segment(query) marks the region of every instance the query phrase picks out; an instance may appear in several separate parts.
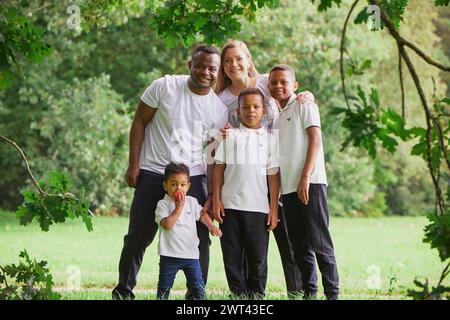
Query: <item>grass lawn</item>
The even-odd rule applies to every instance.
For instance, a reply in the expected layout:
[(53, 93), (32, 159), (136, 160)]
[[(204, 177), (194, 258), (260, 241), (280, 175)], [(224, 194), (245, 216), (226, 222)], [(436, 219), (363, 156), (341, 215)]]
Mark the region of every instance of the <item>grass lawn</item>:
[[(330, 226), (335, 246), (342, 295), (340, 299), (404, 299), (406, 290), (413, 287), (413, 281), (416, 276), (428, 277), (432, 285), (436, 284), (444, 266), (440, 261), (436, 250), (431, 250), (428, 245), (422, 243), (423, 228), (428, 221), (423, 217), (348, 218), (332, 217)], [(79, 220), (51, 226), (49, 232), (41, 232), (36, 223), (26, 227), (20, 226), (14, 214), (10, 212), (0, 211), (0, 264), (3, 265), (19, 261), (18, 253), (26, 248), (32, 258), (48, 261), (48, 265), (54, 277), (55, 285), (63, 294), (65, 299), (110, 299), (110, 290), (115, 286), (118, 276), (118, 264), (124, 236), (127, 230), (128, 218), (95, 217), (94, 222), (94, 231), (89, 233)], [(137, 297), (143, 299), (154, 299), (157, 280), (159, 258), (156, 252), (156, 240), (147, 250), (139, 276), (136, 289)], [(227, 298), (227, 287), (219, 241), (216, 237), (212, 241), (209, 280), (207, 290), (211, 298)], [(284, 278), (275, 240), (271, 237), (269, 255), (268, 299), (286, 299)], [(174, 287), (174, 298), (181, 298), (185, 287), (184, 275), (179, 272)], [(79, 271), (81, 278), (81, 292), (68, 291), (69, 285)], [(379, 274), (379, 289), (371, 289), (367, 285), (376, 285)], [(391, 295), (387, 294), (391, 287)]]

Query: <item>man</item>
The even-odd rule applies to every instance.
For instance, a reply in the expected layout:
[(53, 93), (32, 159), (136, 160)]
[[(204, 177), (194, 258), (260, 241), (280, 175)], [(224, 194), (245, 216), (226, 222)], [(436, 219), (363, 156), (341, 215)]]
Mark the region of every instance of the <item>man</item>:
[[(134, 299), (133, 290), (136, 284), (136, 277), (141, 265), (144, 253), (153, 240), (158, 228), (155, 222), (155, 211), (158, 201), (164, 197), (163, 180), (164, 168), (170, 161), (188, 164), (191, 174), (191, 186), (188, 195), (195, 197), (208, 212), (212, 201), (212, 175), (208, 175), (208, 181), (206, 181), (206, 167), (203, 155), (203, 148), (212, 131), (217, 131), (227, 125), (228, 110), (212, 90), (220, 65), (220, 53), (216, 47), (202, 46), (196, 47), (188, 64), (190, 75), (165, 76), (156, 80), (145, 90), (139, 102), (130, 131), (129, 165), (125, 177), (129, 186), (136, 188), (131, 207), (128, 233), (125, 237), (119, 265), (119, 283), (112, 291), (113, 299)], [(210, 239), (207, 228), (199, 222), (197, 229), (199, 240), (200, 262), (205, 285), (207, 281)], [(212, 167), (208, 166), (208, 172), (212, 171)]]

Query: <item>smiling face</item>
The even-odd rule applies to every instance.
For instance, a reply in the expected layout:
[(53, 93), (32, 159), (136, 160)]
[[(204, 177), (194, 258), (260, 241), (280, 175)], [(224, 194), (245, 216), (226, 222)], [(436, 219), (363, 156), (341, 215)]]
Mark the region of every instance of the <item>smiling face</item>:
[(242, 96), (239, 102), (239, 106), (237, 110), (241, 121), (245, 126), (251, 129), (257, 129), (261, 127), (261, 119), (265, 116), (266, 112), (265, 110), (263, 98), (258, 94), (249, 94)]
[(284, 107), (288, 101), (290, 97), (295, 91), (298, 87), (298, 84), (295, 79), (289, 71), (285, 70), (275, 70), (270, 73), (269, 78), (269, 82), (268, 86), (271, 96), (280, 103), (281, 107)]
[(167, 181), (163, 181), (163, 188), (172, 199), (176, 199), (174, 194), (179, 191), (183, 192), (184, 196), (187, 193), (190, 187), (189, 177), (184, 173), (178, 173), (176, 174), (172, 174), (168, 177)]
[(229, 77), (231, 81), (244, 80), (248, 77), (248, 70), (250, 66), (250, 61), (248, 56), (243, 50), (238, 47), (231, 47), (226, 50), (223, 56), (223, 67), (225, 74)]
[(190, 71), (190, 76), (189, 85), (191, 90), (195, 93), (200, 94), (204, 94), (208, 93), (210, 89), (214, 84), (217, 78), (218, 73), (220, 65), (220, 56), (216, 54), (213, 54), (200, 51), (196, 54), (188, 64)]

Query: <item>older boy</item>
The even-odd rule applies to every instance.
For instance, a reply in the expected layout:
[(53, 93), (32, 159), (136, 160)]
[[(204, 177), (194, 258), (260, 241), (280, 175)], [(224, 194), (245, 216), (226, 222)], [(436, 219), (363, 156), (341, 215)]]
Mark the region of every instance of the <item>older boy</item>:
[(277, 100), (281, 109), (278, 117), (275, 121), (273, 128), (279, 131), (279, 139), (281, 187), (289, 237), (294, 249), (294, 254), (301, 273), (305, 298), (315, 299), (317, 292), (317, 276), (315, 262), (315, 257), (322, 275), (322, 281), (327, 299), (337, 299), (339, 294), (338, 281), (338, 275), (332, 240), (328, 227), (329, 219), (327, 203), (327, 182), (324, 157), (320, 127), (320, 117), (318, 108), (315, 103), (303, 104), (297, 101), (294, 93), (298, 86), (293, 69), (286, 65), (277, 65), (271, 71), (269, 77), (269, 90), (273, 98)]
[[(241, 123), (239, 128), (230, 129), (227, 137), (220, 145), (215, 155), (216, 164), (214, 172), (213, 197), (213, 216), (221, 223), (220, 227), (223, 234), (221, 242), (226, 275), (230, 291), (237, 297), (262, 298), (265, 294), (265, 290), (267, 279), (267, 260), (269, 232), (277, 227), (278, 219), (278, 202), (279, 188), (278, 157), (275, 136), (268, 133), (261, 123), (265, 114), (264, 97), (259, 89), (246, 89), (240, 92), (238, 113)], [(244, 275), (244, 269), (242, 265), (244, 250), (247, 258), (248, 268), (247, 284)], [(270, 204), (266, 196), (270, 190)]]

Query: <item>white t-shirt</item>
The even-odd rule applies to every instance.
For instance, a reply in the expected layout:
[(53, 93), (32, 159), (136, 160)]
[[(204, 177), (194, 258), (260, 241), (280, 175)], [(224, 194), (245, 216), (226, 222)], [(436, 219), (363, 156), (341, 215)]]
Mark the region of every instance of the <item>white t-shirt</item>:
[[(278, 107), (276, 101), (272, 98), (268, 89), (268, 75), (257, 75), (256, 82), (256, 87), (263, 93), (265, 102), (266, 111), (266, 115), (262, 121), (262, 126), (268, 129), (272, 128), (272, 123), (274, 119), (278, 113)], [(240, 121), (237, 113), (238, 105), (238, 96), (231, 94), (229, 87), (226, 87), (223, 91), (219, 93), (219, 97), (222, 102), (227, 106), (228, 110), (228, 120), (232, 127), (236, 128), (239, 127)]]
[[(306, 158), (309, 141), (306, 129), (312, 126), (321, 127), (319, 108), (315, 103), (310, 103), (300, 104), (296, 99), (295, 93), (290, 98), (284, 109), (283, 108), (274, 122), (273, 129), (276, 133), (278, 129), (279, 138), (280, 170), (282, 194), (286, 194), (296, 192), (304, 165)], [(315, 164), (310, 177), (310, 183), (317, 184), (327, 184), (323, 147), (321, 142)]]
[(158, 109), (146, 128), (145, 136), (140, 155), (140, 168), (162, 174), (167, 164), (172, 161), (176, 163), (184, 163), (189, 166), (191, 176), (206, 174), (206, 165), (204, 153), (204, 146), (209, 137), (217, 136), (218, 130), (226, 126), (228, 118), (228, 112), (226, 107), (212, 90), (206, 95), (198, 95), (192, 92), (188, 86), (189, 75), (167, 75), (154, 81), (142, 94), (141, 99), (146, 105)]
[(254, 212), (269, 213), (267, 177), (268, 172), (277, 171), (279, 166), (278, 161), (278, 145), (276, 136), (269, 133), (266, 128), (254, 129), (249, 129), (242, 124), (237, 128), (230, 129), (227, 138), (221, 142), (216, 152), (215, 157), (216, 162), (226, 164), (226, 168), (224, 174), (224, 182), (221, 195), (222, 202), (225, 209), (231, 209)]
[(199, 248), (198, 250), (199, 240), (197, 234), (196, 223), (200, 218), (202, 208), (198, 203), (196, 198), (190, 196), (186, 196), (185, 204), (182, 212), (173, 227), (169, 230), (164, 229), (160, 224), (161, 220), (169, 216), (175, 210), (175, 202), (166, 194), (164, 198), (159, 201), (155, 213), (155, 222), (160, 226), (159, 239), (158, 254), (164, 256), (189, 259), (199, 259)]

